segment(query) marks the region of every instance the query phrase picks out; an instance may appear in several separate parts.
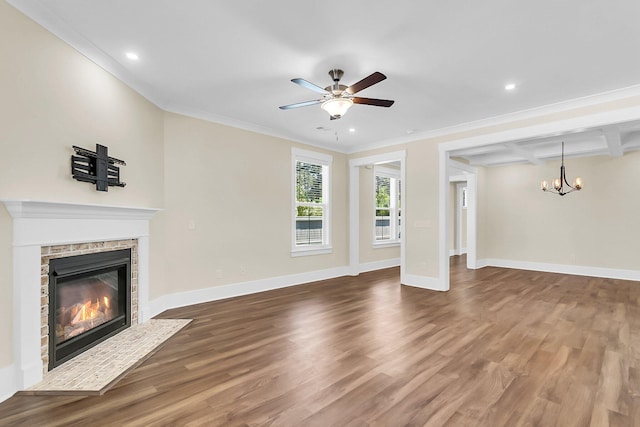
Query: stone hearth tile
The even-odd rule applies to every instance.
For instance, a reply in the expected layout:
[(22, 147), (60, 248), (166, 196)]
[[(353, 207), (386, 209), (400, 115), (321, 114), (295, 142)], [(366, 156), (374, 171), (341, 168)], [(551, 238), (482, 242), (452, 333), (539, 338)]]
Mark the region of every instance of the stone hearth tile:
[(190, 323), (191, 319), (152, 319), (147, 322), (134, 325), (83, 353), (48, 372), (40, 383), (20, 393), (33, 395), (42, 394), (77, 394), (81, 395), (102, 394), (106, 391), (128, 372), (137, 366), (173, 335)]

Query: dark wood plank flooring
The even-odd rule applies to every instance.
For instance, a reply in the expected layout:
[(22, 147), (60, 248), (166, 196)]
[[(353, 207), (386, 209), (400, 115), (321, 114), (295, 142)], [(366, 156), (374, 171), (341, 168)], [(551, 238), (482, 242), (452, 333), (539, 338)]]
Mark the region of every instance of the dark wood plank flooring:
[(49, 426), (155, 426), (216, 426), (220, 425), (329, 426), (640, 426), (640, 283), (634, 282), (494, 268), (466, 271), (463, 257), (452, 257), (451, 292), (439, 293), (399, 285), (399, 269), (391, 269), (172, 310), (158, 316), (165, 318), (191, 318), (195, 321), (103, 396), (86, 397), (16, 396), (0, 404), (0, 425)]

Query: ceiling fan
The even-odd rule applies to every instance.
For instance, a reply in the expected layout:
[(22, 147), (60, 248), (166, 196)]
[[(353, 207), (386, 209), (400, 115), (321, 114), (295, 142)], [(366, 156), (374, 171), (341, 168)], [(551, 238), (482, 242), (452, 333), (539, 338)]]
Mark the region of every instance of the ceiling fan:
[(333, 69), (328, 72), (334, 83), (333, 85), (323, 88), (307, 81), (301, 78), (297, 78), (290, 80), (294, 83), (318, 93), (322, 94), (322, 98), (319, 99), (281, 106), (279, 108), (284, 110), (319, 104), (321, 104), (321, 108), (328, 112), (331, 120), (340, 119), (353, 104), (361, 104), (385, 107), (390, 107), (395, 101), (389, 100), (357, 97), (353, 96), (358, 92), (384, 80), (386, 76), (379, 72), (375, 72), (367, 77), (348, 87), (339, 83), (344, 73), (341, 69)]

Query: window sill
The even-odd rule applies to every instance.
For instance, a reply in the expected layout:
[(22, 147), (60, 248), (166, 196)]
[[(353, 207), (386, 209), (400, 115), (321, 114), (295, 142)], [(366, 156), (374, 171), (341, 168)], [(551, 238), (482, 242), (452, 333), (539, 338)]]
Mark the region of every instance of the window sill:
[(314, 255), (328, 254), (332, 253), (332, 247), (328, 246), (322, 246), (324, 247), (312, 248), (298, 248), (291, 250), (291, 257), (309, 256)]
[(380, 248), (395, 247), (399, 247), (400, 245), (400, 241), (395, 240), (397, 241), (377, 241), (372, 244), (373, 248)]

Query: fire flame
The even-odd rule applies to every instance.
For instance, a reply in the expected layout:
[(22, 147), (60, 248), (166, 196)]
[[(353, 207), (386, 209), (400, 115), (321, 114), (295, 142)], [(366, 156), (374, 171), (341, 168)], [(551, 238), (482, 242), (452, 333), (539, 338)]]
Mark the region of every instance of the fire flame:
[(109, 309), (110, 305), (109, 297), (103, 297), (104, 310), (97, 298), (95, 302), (89, 301), (85, 302), (74, 316), (71, 324), (73, 325), (79, 322), (94, 319), (100, 316), (100, 314), (104, 312)]

